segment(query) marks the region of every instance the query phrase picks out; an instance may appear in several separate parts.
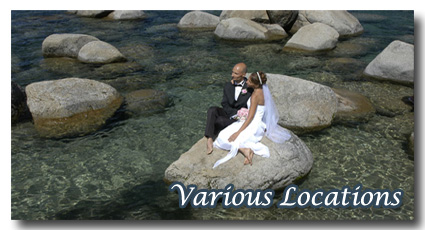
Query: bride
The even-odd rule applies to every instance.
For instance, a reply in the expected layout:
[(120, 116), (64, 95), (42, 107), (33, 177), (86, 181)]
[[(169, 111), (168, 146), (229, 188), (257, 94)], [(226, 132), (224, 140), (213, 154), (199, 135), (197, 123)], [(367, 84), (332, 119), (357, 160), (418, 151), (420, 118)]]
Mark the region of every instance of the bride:
[(253, 88), (254, 90), (247, 104), (249, 110), (246, 119), (239, 119), (239, 121), (233, 123), (220, 132), (217, 138), (213, 143), (214, 147), (229, 150), (229, 153), (223, 158), (219, 160), (214, 164), (213, 168), (233, 158), (239, 151), (245, 156), (244, 165), (248, 164), (252, 165), (252, 159), (255, 154), (264, 157), (270, 157), (269, 148), (260, 142), (264, 134), (272, 141), (278, 143), (283, 143), (291, 137), (290, 133), (285, 129), (281, 127), (277, 124), (279, 118), (278, 116), (278, 112), (274, 103), (269, 89), (266, 83), (267, 79), (266, 74), (260, 71), (261, 72), (255, 72), (250, 75), (247, 82), (249, 88)]

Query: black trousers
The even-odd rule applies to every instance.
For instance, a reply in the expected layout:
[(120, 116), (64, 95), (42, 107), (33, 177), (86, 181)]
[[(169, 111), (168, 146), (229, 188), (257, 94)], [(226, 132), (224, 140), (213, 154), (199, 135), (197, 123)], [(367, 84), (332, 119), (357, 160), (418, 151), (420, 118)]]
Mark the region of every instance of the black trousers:
[(225, 112), (223, 108), (218, 107), (214, 106), (209, 108), (207, 114), (207, 119), (205, 131), (205, 135), (208, 139), (210, 137), (214, 139), (218, 136), (219, 132), (237, 120), (233, 119), (230, 119), (226, 113)]

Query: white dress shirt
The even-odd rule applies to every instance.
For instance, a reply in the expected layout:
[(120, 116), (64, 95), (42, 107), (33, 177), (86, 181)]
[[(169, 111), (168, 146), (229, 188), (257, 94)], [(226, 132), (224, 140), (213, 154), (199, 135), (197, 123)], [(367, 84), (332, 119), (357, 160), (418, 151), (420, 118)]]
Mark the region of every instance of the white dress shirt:
[(242, 81), (237, 84), (241, 84), (242, 82), (242, 87), (236, 86), (235, 87), (235, 100), (237, 100), (245, 83), (243, 79)]

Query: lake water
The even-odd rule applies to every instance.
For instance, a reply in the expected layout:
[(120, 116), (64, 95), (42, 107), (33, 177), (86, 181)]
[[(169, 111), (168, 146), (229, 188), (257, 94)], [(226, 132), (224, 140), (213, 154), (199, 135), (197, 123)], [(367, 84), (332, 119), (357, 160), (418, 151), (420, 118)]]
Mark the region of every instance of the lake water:
[[(148, 16), (145, 20), (117, 21), (79, 17), (64, 11), (12, 11), (12, 79), (22, 86), (38, 81), (76, 77), (93, 79), (109, 83), (123, 94), (140, 89), (154, 89), (166, 92), (170, 101), (164, 110), (137, 116), (118, 115), (107, 126), (93, 134), (77, 138), (45, 139), (38, 136), (31, 121), (12, 126), (11, 152), (12, 156), (12, 219), (29, 220), (62, 219), (116, 219), (139, 220), (147, 219), (244, 220), (413, 220), (414, 214), (414, 156), (408, 151), (408, 138), (414, 128), (414, 113), (411, 106), (404, 103), (401, 98), (413, 95), (413, 87), (363, 79), (361, 73), (367, 64), (393, 40), (400, 40), (414, 44), (414, 22), (413, 11), (352, 11), (362, 24), (365, 32), (359, 36), (339, 41), (337, 49), (324, 53), (306, 54), (282, 52), (282, 48), (288, 39), (270, 43), (242, 43), (222, 41), (214, 37), (213, 31), (181, 31), (175, 26), (187, 11), (146, 11)], [(335, 208), (278, 209), (275, 205), (267, 209), (230, 208), (200, 209), (178, 207), (178, 194), (169, 192), (163, 180), (165, 169), (203, 136), (207, 108), (220, 104), (223, 84), (230, 79), (232, 66), (242, 61), (248, 65), (248, 71), (261, 70), (270, 73), (283, 74), (313, 81), (335, 88), (343, 88), (361, 93), (369, 98), (378, 112), (366, 123), (339, 123), (319, 132), (299, 136), (313, 152), (314, 164), (310, 173), (300, 185), (300, 189), (340, 189), (344, 186), (352, 187), (360, 183), (367, 189), (402, 189), (404, 193), (401, 207), (394, 209), (370, 208), (365, 209)], [(42, 41), (52, 33), (78, 33), (92, 35), (117, 47), (129, 60), (127, 64), (90, 65), (64, 59), (44, 59), (41, 50)], [(282, 194), (276, 193), (275, 202), (280, 200)], [(221, 11), (211, 11), (216, 16)]]

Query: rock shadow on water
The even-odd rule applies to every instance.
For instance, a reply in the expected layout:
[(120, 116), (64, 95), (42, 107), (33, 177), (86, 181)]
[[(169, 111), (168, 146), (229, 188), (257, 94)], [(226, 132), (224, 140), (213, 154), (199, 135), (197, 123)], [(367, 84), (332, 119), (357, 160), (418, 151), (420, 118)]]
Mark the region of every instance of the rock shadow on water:
[(104, 200), (100, 199), (82, 200), (77, 203), (72, 207), (60, 211), (47, 219), (62, 220), (178, 220), (193, 219), (192, 209), (188, 208), (182, 209), (178, 208), (178, 196), (169, 192), (167, 187), (163, 181), (147, 181), (141, 184), (136, 185), (126, 190), (119, 192), (117, 196)]

